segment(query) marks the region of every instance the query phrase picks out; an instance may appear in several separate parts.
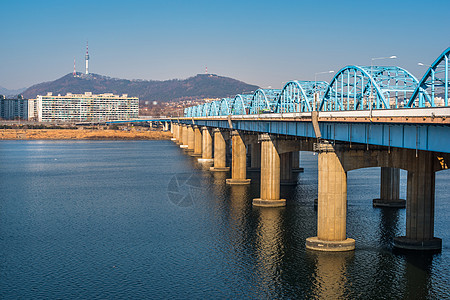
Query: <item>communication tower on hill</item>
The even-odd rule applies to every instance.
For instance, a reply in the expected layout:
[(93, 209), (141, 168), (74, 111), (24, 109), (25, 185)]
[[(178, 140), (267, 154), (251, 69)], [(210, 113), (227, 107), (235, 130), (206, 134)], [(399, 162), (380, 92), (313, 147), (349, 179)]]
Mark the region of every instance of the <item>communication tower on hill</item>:
[(88, 43), (87, 41), (86, 52), (85, 58), (86, 66), (86, 75), (90, 74), (89, 73), (89, 68), (88, 70), (89, 64), (89, 60), (88, 47)]

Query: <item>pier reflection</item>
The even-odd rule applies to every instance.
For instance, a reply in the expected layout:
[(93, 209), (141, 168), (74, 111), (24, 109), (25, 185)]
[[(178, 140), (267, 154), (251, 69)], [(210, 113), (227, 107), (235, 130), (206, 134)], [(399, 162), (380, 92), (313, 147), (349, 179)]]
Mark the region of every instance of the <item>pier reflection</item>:
[(385, 246), (389, 246), (389, 248), (392, 248), (392, 243), (395, 236), (399, 235), (398, 229), (399, 225), (399, 213), (400, 213), (399, 209), (393, 208), (380, 208), (380, 212), (381, 216), (380, 225), (378, 230), (379, 232), (379, 240), (381, 245)]
[(258, 208), (257, 210), (259, 214), (258, 223), (256, 228), (255, 247), (255, 253), (257, 270), (260, 284), (264, 284), (268, 288), (274, 290), (276, 284), (280, 279), (282, 272), (282, 261), (284, 257), (286, 244), (283, 240), (285, 229), (283, 225), (283, 215), (285, 208)]
[(314, 261), (314, 270), (312, 278), (311, 276), (312, 290), (312, 297), (316, 299), (345, 299), (349, 292), (348, 290), (347, 267), (354, 258), (354, 251), (342, 252), (316, 252), (307, 250), (307, 254), (308, 258)]
[(425, 253), (420, 255), (409, 253), (405, 256), (406, 260), (406, 264), (404, 278), (406, 278), (405, 295), (405, 299), (426, 299), (431, 298), (429, 294), (431, 283), (430, 278), (432, 266), (434, 255)]

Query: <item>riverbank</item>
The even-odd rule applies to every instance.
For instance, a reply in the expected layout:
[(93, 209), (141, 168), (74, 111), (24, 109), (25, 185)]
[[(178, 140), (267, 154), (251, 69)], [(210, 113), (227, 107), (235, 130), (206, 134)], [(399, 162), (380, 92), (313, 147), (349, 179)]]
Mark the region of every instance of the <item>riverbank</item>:
[(144, 130), (140, 131), (136, 130), (123, 130), (101, 129), (0, 129), (0, 140), (169, 140), (172, 136), (170, 132)]

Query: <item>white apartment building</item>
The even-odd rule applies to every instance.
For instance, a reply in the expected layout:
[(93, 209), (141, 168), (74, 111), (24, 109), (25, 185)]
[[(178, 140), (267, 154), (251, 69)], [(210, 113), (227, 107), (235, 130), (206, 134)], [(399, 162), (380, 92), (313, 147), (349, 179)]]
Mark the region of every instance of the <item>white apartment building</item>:
[(44, 96), (38, 95), (37, 98), (30, 101), (29, 114), (33, 111), (33, 114), (28, 116), (42, 122), (52, 122), (56, 121), (63, 122), (96, 122), (133, 119), (138, 117), (139, 101), (138, 97), (128, 97), (127, 93), (121, 96), (108, 93), (95, 95), (90, 92), (82, 94), (76, 94), (68, 93), (64, 96), (59, 95), (55, 96), (50, 93)]

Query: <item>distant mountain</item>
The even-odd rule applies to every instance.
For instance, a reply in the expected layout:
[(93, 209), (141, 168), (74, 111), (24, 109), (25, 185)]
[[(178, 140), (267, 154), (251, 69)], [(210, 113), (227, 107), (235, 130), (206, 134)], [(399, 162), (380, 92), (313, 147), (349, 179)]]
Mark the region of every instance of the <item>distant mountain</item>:
[(91, 92), (95, 94), (103, 93), (126, 94), (130, 96), (137, 96), (140, 100), (161, 101), (174, 101), (205, 98), (218, 98), (234, 96), (239, 93), (248, 93), (259, 88), (255, 85), (250, 85), (234, 79), (213, 74), (200, 74), (183, 80), (177, 79), (162, 81), (130, 80), (113, 78), (96, 74), (92, 74), (86, 75), (78, 72), (77, 75), (69, 74), (62, 77), (54, 81), (37, 84), (27, 89), (23, 92), (23, 96), (28, 99), (34, 98), (38, 95), (46, 95), (48, 91), (54, 94), (78, 93)]
[(26, 90), (26, 88), (11, 90), (0, 86), (0, 95), (4, 95), (9, 97), (16, 96)]

